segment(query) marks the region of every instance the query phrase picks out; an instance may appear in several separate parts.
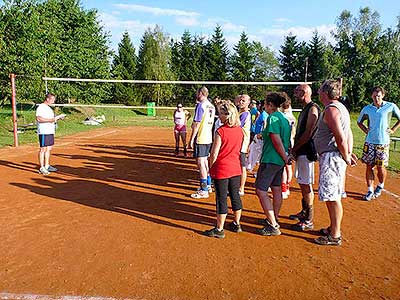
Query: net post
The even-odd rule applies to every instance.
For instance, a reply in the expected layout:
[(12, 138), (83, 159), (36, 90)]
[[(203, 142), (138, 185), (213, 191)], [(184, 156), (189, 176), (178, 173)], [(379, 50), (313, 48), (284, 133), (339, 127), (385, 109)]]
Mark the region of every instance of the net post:
[(18, 133), (17, 116), (16, 97), (16, 88), (15, 81), (16, 75), (12, 73), (13, 74), (10, 74), (11, 87), (12, 91), (11, 95), (12, 109), (13, 127), (14, 143), (14, 147), (18, 147)]

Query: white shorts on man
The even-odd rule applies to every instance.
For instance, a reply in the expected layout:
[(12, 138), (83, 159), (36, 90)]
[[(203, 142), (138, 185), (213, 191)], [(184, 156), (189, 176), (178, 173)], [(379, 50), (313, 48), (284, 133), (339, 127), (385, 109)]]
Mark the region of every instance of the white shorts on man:
[(310, 184), (314, 184), (314, 180), (315, 176), (314, 171), (314, 162), (308, 160), (306, 155), (299, 155), (297, 158), (295, 166), (295, 176), (297, 180), (298, 184), (308, 185)]

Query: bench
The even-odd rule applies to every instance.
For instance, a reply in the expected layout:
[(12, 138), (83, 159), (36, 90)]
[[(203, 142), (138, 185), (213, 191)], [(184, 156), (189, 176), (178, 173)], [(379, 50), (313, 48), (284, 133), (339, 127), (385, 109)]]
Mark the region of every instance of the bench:
[(393, 141), (394, 149), (393, 149), (395, 152), (396, 148), (397, 142), (400, 142), (400, 137), (391, 137), (391, 141)]
[(19, 133), (23, 133), (27, 130), (31, 130), (36, 129), (37, 126), (36, 123), (29, 123), (25, 124), (18, 124), (17, 132)]

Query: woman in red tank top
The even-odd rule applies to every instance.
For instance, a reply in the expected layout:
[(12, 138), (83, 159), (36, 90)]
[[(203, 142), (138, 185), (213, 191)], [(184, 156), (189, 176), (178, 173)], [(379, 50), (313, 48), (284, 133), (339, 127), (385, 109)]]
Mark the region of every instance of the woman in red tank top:
[(221, 103), (218, 107), (220, 120), (223, 125), (217, 129), (210, 156), (210, 174), (214, 181), (216, 196), (216, 204), (217, 222), (216, 227), (209, 230), (203, 231), (206, 236), (221, 238), (225, 237), (224, 229), (224, 225), (228, 211), (227, 200), (228, 191), (230, 196), (232, 205), (232, 209), (234, 213), (234, 220), (229, 226), (232, 231), (237, 232), (241, 232), (240, 220), (242, 208), (242, 204), (239, 193), (240, 183), (240, 179), (242, 170), (240, 162), (240, 152), (244, 135), (241, 127), (237, 109), (233, 103), (226, 100)]

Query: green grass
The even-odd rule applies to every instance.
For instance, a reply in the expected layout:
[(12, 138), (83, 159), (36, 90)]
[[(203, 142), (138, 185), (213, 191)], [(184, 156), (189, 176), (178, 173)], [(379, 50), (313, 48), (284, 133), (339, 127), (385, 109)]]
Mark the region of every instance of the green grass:
[[(173, 118), (172, 116), (173, 110), (157, 109), (155, 117), (146, 115), (146, 109), (138, 109), (138, 110), (114, 108), (56, 108), (56, 114), (64, 113), (67, 115), (66, 119), (58, 122), (57, 132), (57, 136), (63, 136), (85, 131), (96, 129), (103, 127), (134, 126), (142, 126), (173, 127)], [(10, 106), (0, 107), (0, 147), (9, 146), (13, 145), (13, 133), (12, 112)], [(35, 119), (35, 108), (30, 104), (18, 105), (18, 125), (33, 123), (36, 124)], [(18, 135), (19, 143), (21, 145), (29, 143), (37, 142), (36, 126), (25, 128), (24, 132)], [(87, 117), (103, 115), (107, 118), (103, 125), (95, 126), (89, 126), (82, 123)]]
[[(156, 112), (157, 116), (151, 117), (146, 115), (146, 109), (138, 109), (100, 108), (86, 108), (82, 109), (68, 108), (56, 108), (57, 113), (65, 113), (67, 116), (65, 120), (58, 123), (57, 136), (71, 135), (78, 132), (87, 131), (103, 127), (130, 126), (145, 126), (168, 127), (173, 127), (173, 110), (157, 109)], [(12, 112), (10, 106), (0, 107), (0, 148), (9, 145), (13, 145), (12, 118)], [(363, 144), (364, 144), (365, 135), (357, 126), (357, 122), (358, 113), (351, 113), (351, 122), (354, 138), (354, 153), (361, 158)], [(18, 120), (19, 124), (35, 123), (35, 107), (31, 104), (18, 105)], [(400, 144), (394, 152), (393, 145), (390, 146), (390, 153), (389, 170), (396, 172), (400, 172)], [(20, 144), (35, 143), (37, 142), (36, 128), (33, 127), (18, 135)], [(105, 114), (106, 120), (103, 125), (97, 126), (91, 126), (85, 125), (81, 122), (88, 116), (97, 116)], [(400, 131), (395, 135), (400, 136)]]

